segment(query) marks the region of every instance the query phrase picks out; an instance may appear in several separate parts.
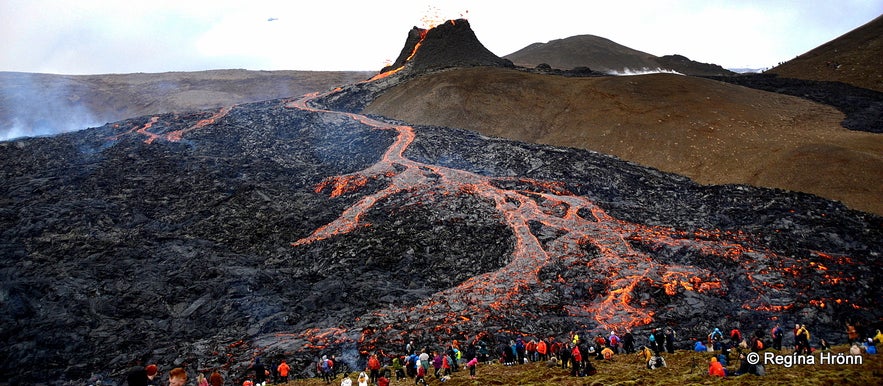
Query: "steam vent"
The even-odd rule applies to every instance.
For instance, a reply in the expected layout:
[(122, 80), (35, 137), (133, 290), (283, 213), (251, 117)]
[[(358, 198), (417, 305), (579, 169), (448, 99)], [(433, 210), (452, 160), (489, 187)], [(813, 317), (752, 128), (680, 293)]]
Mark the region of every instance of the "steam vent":
[[(317, 355), (336, 354), (341, 365), (356, 368), (370, 350), (398, 353), (409, 338), (425, 342), (484, 339), (493, 347), (516, 336), (566, 336), (570, 332), (632, 331), (642, 337), (655, 327), (675, 326), (682, 347), (716, 327), (738, 325), (745, 331), (806, 322), (818, 336), (841, 336), (845, 321), (871, 325), (880, 321), (882, 219), (812, 195), (738, 185), (702, 186), (684, 178), (594, 152), (501, 140), (453, 128), (419, 126), (359, 114), (356, 110), (396, 77), (386, 77), (328, 93), (231, 106), (222, 109), (137, 117), (78, 132), (0, 143), (0, 255), (2, 259), (0, 378), (12, 383), (87, 379), (95, 374), (118, 377), (137, 360), (240, 373), (257, 355), (270, 361), (284, 356), (297, 374), (311, 375)], [(455, 20), (428, 31), (412, 30), (399, 59), (383, 74), (403, 67), (412, 74), (454, 66), (511, 65), (483, 48), (465, 20)]]

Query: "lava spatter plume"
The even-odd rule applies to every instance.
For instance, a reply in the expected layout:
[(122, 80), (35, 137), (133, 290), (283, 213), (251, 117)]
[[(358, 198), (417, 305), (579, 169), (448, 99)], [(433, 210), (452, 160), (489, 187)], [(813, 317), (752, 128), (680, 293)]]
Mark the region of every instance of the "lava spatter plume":
[[(391, 331), (400, 333), (416, 326), (437, 331), (477, 332), (481, 331), (531, 333), (539, 332), (515, 320), (538, 319), (541, 312), (568, 316), (578, 328), (630, 329), (654, 323), (656, 312), (665, 310), (666, 304), (685, 297), (688, 292), (722, 299), (734, 290), (757, 294), (738, 305), (746, 309), (772, 311), (789, 306), (780, 302), (793, 297), (787, 293), (794, 281), (789, 271), (803, 264), (799, 259), (780, 255), (754, 242), (745, 234), (712, 230), (683, 231), (666, 227), (644, 225), (615, 218), (589, 199), (569, 192), (563, 183), (522, 178), (485, 176), (468, 171), (415, 161), (403, 155), (415, 139), (415, 128), (405, 125), (391, 124), (357, 114), (310, 108), (309, 101), (320, 96), (311, 95), (289, 103), (285, 107), (329, 114), (341, 114), (378, 130), (394, 130), (397, 138), (376, 163), (361, 171), (329, 177), (317, 184), (315, 190), (333, 198), (363, 189), (371, 179), (383, 181), (384, 187), (363, 197), (343, 211), (339, 217), (291, 245), (298, 247), (351, 232), (370, 225), (364, 218), (378, 204), (399, 194), (424, 195), (472, 195), (492, 206), (513, 235), (515, 245), (507, 263), (500, 269), (471, 278), (454, 287), (437, 293), (405, 309), (391, 307), (363, 317), (359, 322), (362, 326), (382, 326), (371, 339), (360, 339), (363, 343), (388, 340)], [(566, 304), (560, 302), (562, 288), (586, 288), (579, 301)], [(708, 266), (745, 272), (734, 279), (727, 279)], [(316, 346), (324, 346), (323, 340), (309, 334), (298, 335)], [(547, 236), (552, 231), (557, 236), (538, 238), (537, 229)], [(831, 299), (813, 299), (817, 304)]]

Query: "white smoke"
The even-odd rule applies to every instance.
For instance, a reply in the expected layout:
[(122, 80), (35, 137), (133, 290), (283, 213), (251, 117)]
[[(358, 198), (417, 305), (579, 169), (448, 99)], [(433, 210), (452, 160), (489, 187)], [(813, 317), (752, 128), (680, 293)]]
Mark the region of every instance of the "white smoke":
[(652, 69), (645, 67), (639, 69), (624, 68), (620, 71), (611, 70), (606, 73), (610, 75), (625, 76), (641, 75), (660, 73), (683, 75), (683, 74), (673, 70), (658, 68)]
[(24, 73), (1, 73), (0, 78), (0, 137), (0, 142), (17, 138), (53, 135), (102, 125), (82, 99), (85, 95), (84, 90), (74, 81), (66, 77)]

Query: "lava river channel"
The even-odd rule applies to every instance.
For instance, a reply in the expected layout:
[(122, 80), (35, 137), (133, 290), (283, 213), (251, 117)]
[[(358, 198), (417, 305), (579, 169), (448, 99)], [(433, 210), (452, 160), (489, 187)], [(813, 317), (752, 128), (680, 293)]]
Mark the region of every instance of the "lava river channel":
[[(610, 216), (587, 198), (567, 192), (563, 183), (522, 178), (493, 177), (436, 165), (417, 162), (402, 155), (415, 138), (415, 130), (409, 126), (386, 123), (360, 114), (311, 108), (309, 101), (319, 97), (317, 93), (287, 103), (286, 107), (325, 114), (343, 115), (378, 130), (395, 130), (397, 138), (373, 166), (348, 174), (328, 177), (314, 188), (317, 193), (327, 193), (331, 198), (363, 188), (369, 180), (382, 178), (390, 183), (377, 192), (365, 196), (343, 211), (338, 218), (291, 244), (296, 247), (347, 233), (369, 225), (362, 218), (377, 202), (401, 192), (442, 192), (443, 194), (473, 194), (493, 204), (513, 233), (515, 246), (507, 264), (495, 272), (482, 274), (405, 308), (390, 307), (376, 311), (360, 319), (360, 325), (373, 326), (384, 331), (367, 330), (368, 335), (398, 331), (401, 336), (409, 326), (423, 326), (430, 331), (486, 331), (487, 326), (503, 326), (499, 320), (513, 314), (520, 318), (539, 318), (531, 313), (544, 306), (543, 299), (536, 299), (536, 293), (552, 293), (556, 285), (580, 279), (559, 276), (554, 280), (541, 280), (540, 271), (551, 264), (567, 267), (583, 266), (607, 279), (594, 298), (581, 304), (566, 305), (555, 311), (586, 320), (588, 326), (622, 330), (649, 324), (654, 321), (654, 310), (641, 306), (635, 288), (657, 288), (669, 297), (685, 291), (723, 295), (728, 291), (728, 283), (710, 270), (690, 264), (662, 263), (646, 251), (669, 248), (706, 258), (722, 259), (742, 268), (749, 291), (758, 296), (735, 306), (748, 309), (768, 310), (786, 306), (771, 304), (771, 299), (787, 298), (787, 286), (780, 280), (759, 280), (751, 276), (759, 273), (745, 261), (764, 259), (769, 266), (764, 272), (783, 275), (789, 268), (803, 264), (799, 259), (778, 255), (762, 246), (758, 246), (743, 234), (710, 230), (686, 232), (666, 227), (640, 225)], [(344, 337), (339, 329), (333, 328), (336, 341), (328, 341), (328, 333), (320, 328), (294, 334), (278, 334), (309, 343), (312, 348), (357, 339)], [(558, 231), (559, 238), (542, 243), (531, 230), (531, 223)], [(379, 336), (365, 336), (365, 329), (358, 341), (383, 340)], [(505, 326), (496, 332), (530, 333)], [(565, 283), (570, 285), (597, 286), (597, 282)]]

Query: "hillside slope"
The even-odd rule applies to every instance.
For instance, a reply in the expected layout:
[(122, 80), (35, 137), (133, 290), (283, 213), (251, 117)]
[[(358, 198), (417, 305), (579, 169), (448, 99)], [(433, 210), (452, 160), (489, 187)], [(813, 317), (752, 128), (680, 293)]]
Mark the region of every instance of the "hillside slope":
[(728, 75), (734, 74), (717, 65), (697, 62), (680, 55), (669, 55), (660, 57), (624, 46), (608, 39), (592, 35), (579, 35), (566, 38), (553, 40), (546, 43), (535, 43), (504, 57), (517, 65), (527, 67), (535, 67), (540, 64), (547, 64), (553, 68), (564, 69), (587, 67), (595, 71), (604, 72), (621, 73), (662, 70), (697, 76)]
[(883, 138), (875, 134), (850, 131), (839, 126), (844, 115), (830, 107), (787, 96), (735, 86), (706, 79), (663, 74), (628, 77), (570, 78), (538, 75), (503, 69), (475, 68), (437, 73), (415, 79), (387, 91), (365, 109), (366, 113), (378, 114), (418, 124), (442, 125), (476, 130), (484, 134), (531, 142), (590, 149), (689, 177), (702, 184), (740, 183), (805, 192), (841, 201), (856, 209), (883, 214), (883, 185), (873, 181), (883, 181)]
[(767, 71), (782, 77), (827, 81), (836, 81), (883, 92), (883, 14), (868, 23), (814, 49)]

